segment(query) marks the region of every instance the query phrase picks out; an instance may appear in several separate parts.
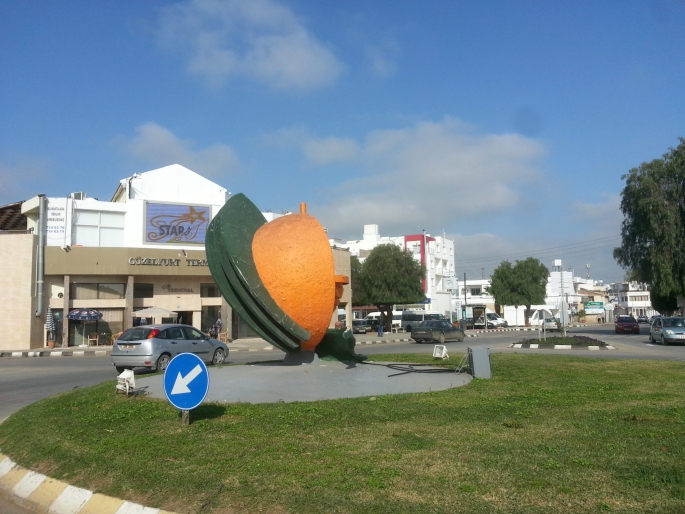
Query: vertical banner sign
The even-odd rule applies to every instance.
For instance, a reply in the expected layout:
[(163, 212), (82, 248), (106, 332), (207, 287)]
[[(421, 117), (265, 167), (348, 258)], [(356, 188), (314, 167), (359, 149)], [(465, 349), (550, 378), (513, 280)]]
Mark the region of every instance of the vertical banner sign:
[(206, 230), (211, 217), (211, 206), (170, 204), (146, 202), (145, 207), (145, 242), (163, 244), (194, 244), (203, 245), (205, 241)]

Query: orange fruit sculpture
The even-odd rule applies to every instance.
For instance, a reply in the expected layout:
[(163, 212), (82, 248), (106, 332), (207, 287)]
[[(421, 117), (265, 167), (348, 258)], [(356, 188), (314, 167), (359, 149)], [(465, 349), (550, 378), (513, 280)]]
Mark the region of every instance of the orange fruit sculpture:
[(292, 319), (311, 333), (311, 337), (307, 341), (302, 341), (301, 348), (305, 350), (314, 350), (326, 333), (333, 313), (342, 294), (342, 285), (349, 283), (348, 276), (335, 276), (333, 256), (325, 231), (317, 219), (306, 213), (306, 204), (300, 204), (301, 213), (281, 217), (264, 225), (256, 231), (251, 245), (255, 265), (265, 287), (273, 299)]
[(241, 193), (230, 198), (213, 219), (208, 227), (205, 244), (210, 271), (223, 296), (236, 313), (256, 332), (271, 344), (292, 355), (304, 350), (313, 351), (320, 357), (330, 356), (346, 362), (351, 361), (361, 362), (366, 357), (355, 353), (355, 341), (351, 331), (328, 328), (343, 292), (343, 285), (350, 283), (347, 276), (335, 275), (333, 255), (324, 229), (316, 219), (306, 213), (306, 204), (301, 204), (300, 213), (285, 216), (268, 223), (253, 203)]

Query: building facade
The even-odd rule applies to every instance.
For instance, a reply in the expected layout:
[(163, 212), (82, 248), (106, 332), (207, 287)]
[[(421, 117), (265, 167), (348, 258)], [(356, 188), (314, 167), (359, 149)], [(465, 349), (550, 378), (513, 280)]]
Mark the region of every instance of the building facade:
[[(233, 339), (256, 335), (232, 310), (222, 297), (209, 272), (204, 245), (206, 228), (230, 196), (226, 189), (179, 165), (173, 165), (122, 179), (110, 202), (91, 199), (80, 191), (66, 198), (36, 197), (23, 203), (21, 209), (26, 219), (26, 231), (1, 234), (0, 256), (10, 265), (0, 284), (0, 300), (11, 307), (9, 336), (0, 340), (0, 349), (28, 349), (44, 347), (48, 335), (45, 329), (47, 309), (51, 310), (56, 326), (53, 336), (58, 346), (72, 346), (86, 344), (90, 338), (102, 343), (110, 342), (112, 337), (137, 322), (135, 312), (148, 307), (155, 307), (178, 313), (176, 318), (146, 318), (146, 323), (171, 322), (175, 319), (205, 331), (220, 318), (227, 337)], [(83, 322), (66, 320), (66, 314), (73, 308), (97, 309), (103, 315), (99, 321)], [(335, 274), (350, 274), (349, 251), (335, 250), (334, 256)], [(340, 307), (351, 309), (349, 285), (345, 286)], [(267, 220), (281, 216), (268, 213)]]
[(396, 306), (400, 309), (409, 308), (422, 308), (426, 310), (443, 314), (447, 313), (452, 309), (450, 290), (454, 287), (454, 242), (442, 236), (432, 236), (428, 234), (418, 234), (390, 237), (380, 235), (378, 224), (364, 225), (363, 239), (344, 242), (338, 239), (329, 239), (332, 247), (345, 249), (363, 261), (376, 246), (384, 244), (393, 244), (410, 252), (416, 260), (425, 266), (426, 274), (423, 280), (423, 289), (427, 299), (425, 304), (417, 304)]
[(658, 314), (652, 306), (651, 303), (650, 293), (646, 284), (634, 282), (620, 282), (610, 284), (609, 292), (614, 300), (616, 315), (632, 315), (636, 317), (642, 315), (649, 317)]

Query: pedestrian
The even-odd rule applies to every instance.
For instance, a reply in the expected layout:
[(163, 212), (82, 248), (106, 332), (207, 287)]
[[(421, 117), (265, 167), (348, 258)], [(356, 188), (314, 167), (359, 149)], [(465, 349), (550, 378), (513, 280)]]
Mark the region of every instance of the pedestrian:
[(218, 333), (219, 332), (220, 332), (222, 328), (222, 322), (220, 316), (219, 316), (215, 324)]
[(209, 333), (210, 338), (216, 339), (218, 335), (218, 332), (216, 324), (215, 324), (210, 328)]
[(379, 317), (378, 326), (378, 336), (381, 337), (383, 336), (383, 332), (384, 326), (383, 328), (384, 323), (383, 316), (381, 316)]

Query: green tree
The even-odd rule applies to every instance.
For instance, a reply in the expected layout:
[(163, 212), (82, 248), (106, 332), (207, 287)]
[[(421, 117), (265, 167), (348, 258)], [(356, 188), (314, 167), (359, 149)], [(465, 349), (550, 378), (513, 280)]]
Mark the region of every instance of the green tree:
[(537, 304), (543, 304), (545, 299), (547, 279), (550, 271), (537, 259), (530, 257), (522, 261), (517, 261), (513, 266), (509, 261), (504, 261), (494, 271), (491, 277), (491, 284), (488, 291), (499, 305), (512, 305), (516, 308), (521, 305), (526, 307), (525, 322), (528, 326), (531, 306)]
[(650, 299), (652, 307), (660, 313), (666, 315), (672, 315), (677, 309), (678, 311), (677, 296), (675, 295), (671, 295), (661, 296), (661, 295), (650, 290)]
[(352, 306), (365, 306), (370, 304), (368, 296), (361, 277), (363, 266), (358, 257), (356, 256), (351, 256), (351, 274)]
[(392, 323), (392, 312), (394, 304), (418, 303), (426, 300), (421, 281), (425, 278), (425, 267), (413, 258), (411, 253), (393, 244), (386, 244), (375, 247), (370, 253), (363, 264), (361, 271), (361, 283), (370, 304), (375, 305), (384, 317), (384, 328), (389, 331)]
[(529, 321), (531, 306), (537, 304), (544, 304), (549, 273), (548, 268), (537, 259), (530, 257), (522, 261), (517, 261), (514, 270), (519, 289), (519, 293), (522, 298), (522, 305), (526, 305), (525, 320), (526, 327), (529, 325)]
[(509, 261), (504, 261), (492, 272), (490, 285), (487, 289), (488, 293), (492, 295), (498, 305), (512, 305), (516, 307), (523, 304), (522, 298), (518, 292), (518, 289), (515, 283), (515, 276), (513, 268)]
[(673, 298), (685, 293), (685, 197), (685, 138), (680, 138), (678, 148), (671, 148), (662, 158), (643, 163), (622, 176), (626, 183), (621, 195), (621, 210), (624, 216), (621, 234), (622, 238), (621, 247), (614, 249), (614, 257), (633, 279), (649, 284), (652, 296), (669, 305)]

